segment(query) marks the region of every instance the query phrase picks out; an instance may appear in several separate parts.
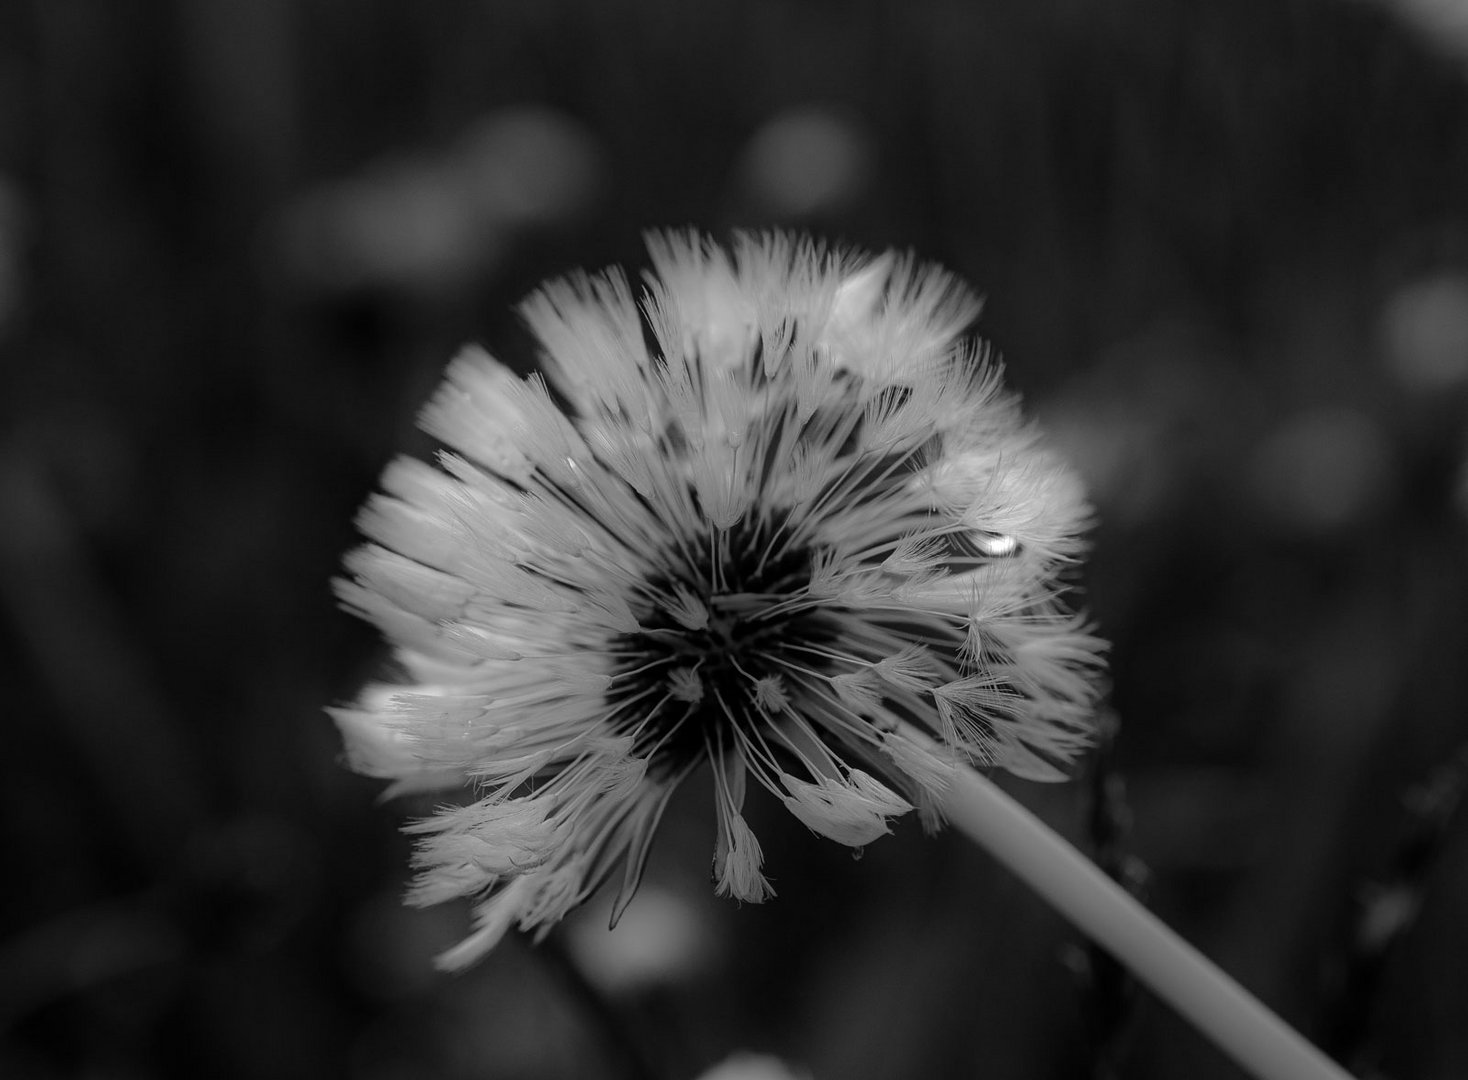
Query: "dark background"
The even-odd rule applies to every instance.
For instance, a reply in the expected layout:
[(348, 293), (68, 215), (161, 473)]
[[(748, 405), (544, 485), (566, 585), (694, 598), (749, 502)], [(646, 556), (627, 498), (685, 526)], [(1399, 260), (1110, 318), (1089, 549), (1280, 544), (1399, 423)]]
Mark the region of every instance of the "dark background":
[(1464, 772), (1468, 474), (1468, 45), (1447, 4), (1316, 0), (639, 3), (304, 0), (8, 0), (0, 8), (0, 866), (0, 1074), (8, 1077), (521, 1078), (630, 1075), (625, 1035), (662, 1076), (685, 1078), (739, 1048), (776, 1053), (822, 1080), (928, 1077), (1234, 1077), (1238, 1072), (1159, 1004), (1128, 1001), (1047, 908), (955, 835), (929, 840), (907, 821), (859, 861), (765, 806), (753, 813), (779, 899), (743, 910), (710, 895), (711, 795), (691, 784), (665, 826), (644, 893), (612, 936), (593, 909), (538, 951), (512, 940), (465, 977), (433, 974), (429, 959), (464, 929), (463, 910), (404, 910), (406, 805), (375, 806), (377, 785), (345, 773), (323, 705), (346, 698), (382, 658), (372, 632), (335, 610), (326, 583), (354, 538), (351, 517), (393, 452), (431, 450), (412, 418), (457, 345), (475, 339), (523, 369), (535, 356), (511, 306), (545, 275), (638, 259), (645, 227), (793, 225), (865, 247), (905, 246), (955, 269), (989, 297), (981, 330), (1007, 357), (1010, 379), (1088, 477), (1102, 516), (1084, 598), (1111, 641), (1119, 732), (1102, 778), (1125, 779), (1127, 808), (1096, 801), (1093, 770), (1069, 786), (1010, 785), (1049, 821), (1109, 861), (1140, 859), (1153, 907), (1292, 1022), (1377, 1076), (1430, 1080), (1468, 1075), (1468, 825), (1453, 810)]

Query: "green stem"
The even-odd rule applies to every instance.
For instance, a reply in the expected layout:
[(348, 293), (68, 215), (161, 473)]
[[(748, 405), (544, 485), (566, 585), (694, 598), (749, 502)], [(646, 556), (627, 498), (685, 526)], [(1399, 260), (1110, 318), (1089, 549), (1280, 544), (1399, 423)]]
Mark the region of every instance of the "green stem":
[(944, 797), (943, 810), (951, 823), (986, 849), (1120, 962), (1258, 1080), (1348, 1080), (1350, 1076), (1134, 899), (1065, 840), (981, 774), (965, 768), (956, 775)]

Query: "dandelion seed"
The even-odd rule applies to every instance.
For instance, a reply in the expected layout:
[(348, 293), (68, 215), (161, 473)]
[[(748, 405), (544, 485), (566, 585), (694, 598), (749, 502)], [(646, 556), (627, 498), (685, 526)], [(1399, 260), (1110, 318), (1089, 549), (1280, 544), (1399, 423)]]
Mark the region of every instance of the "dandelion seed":
[(759, 843), (741, 812), (749, 776), (816, 832), (859, 850), (915, 807), (930, 821), (955, 768), (967, 761), (1053, 780), (1089, 737), (1101, 643), (1059, 602), (1061, 570), (1078, 553), (1089, 510), (1071, 473), (1039, 446), (985, 352), (962, 336), (979, 305), (952, 276), (891, 254), (871, 259), (779, 235), (741, 237), (733, 255), (691, 233), (649, 237), (653, 267), (640, 300), (619, 271), (548, 284), (521, 311), (544, 348), (545, 377), (518, 378), (478, 348), (459, 355), (422, 421), (448, 447), (437, 469), (408, 459), (392, 465), (358, 521), (369, 543), (348, 557), (339, 597), (393, 643), (406, 684), (369, 686), (355, 705), (335, 711), (354, 767), (408, 792), (468, 786), (474, 800), (418, 823), (416, 903), (472, 895), (476, 930), (439, 961), (448, 968), (471, 964), (513, 927), (542, 934), (621, 868), (614, 920), (635, 892), (658, 822), (674, 788), (705, 764), (716, 776), (715, 890), (748, 902), (771, 896)]

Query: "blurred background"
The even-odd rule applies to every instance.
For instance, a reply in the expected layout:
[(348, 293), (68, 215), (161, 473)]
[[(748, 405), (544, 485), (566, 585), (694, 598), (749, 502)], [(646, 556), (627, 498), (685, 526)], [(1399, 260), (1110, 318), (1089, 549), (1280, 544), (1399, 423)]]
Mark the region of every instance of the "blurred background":
[(856, 246), (910, 248), (957, 271), (988, 297), (980, 330), (1006, 357), (1010, 380), (1089, 479), (1101, 516), (1083, 598), (1112, 642), (1115, 737), (1072, 785), (1010, 789), (1145, 894), (1156, 911), (1294, 1023), (1368, 1076), (1428, 1080), (1468, 1076), (1468, 813), (1454, 813), (1468, 767), (1468, 546), (1468, 10), (1450, 0), (1121, 0), (675, 3), (532, 0), (8, 0), (0, 5), (0, 773), (0, 1076), (442, 1079), (692, 1076), (740, 1049), (775, 1055), (815, 1080), (1238, 1077), (1236, 1070), (1163, 1007), (1134, 993), (1047, 908), (961, 839), (904, 823), (858, 862), (766, 805), (753, 808), (778, 900), (743, 910), (711, 896), (712, 796), (694, 783), (674, 803), (643, 892), (615, 934), (594, 905), (537, 950), (512, 940), (465, 977), (438, 976), (429, 961), (465, 929), (463, 909), (405, 910), (407, 805), (376, 805), (377, 784), (345, 773), (324, 705), (346, 699), (383, 658), (372, 631), (335, 610), (327, 583), (353, 539), (352, 516), (391, 454), (432, 451), (413, 418), (455, 348), (474, 340), (524, 370), (536, 357), (512, 306), (541, 279), (579, 266), (641, 265), (641, 231), (664, 225), (801, 227)]

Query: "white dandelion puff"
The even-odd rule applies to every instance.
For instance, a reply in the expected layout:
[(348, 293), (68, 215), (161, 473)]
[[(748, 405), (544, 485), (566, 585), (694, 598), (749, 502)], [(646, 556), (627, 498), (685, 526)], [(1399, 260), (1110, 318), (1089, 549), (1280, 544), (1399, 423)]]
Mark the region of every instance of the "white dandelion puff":
[(485, 954), (511, 927), (541, 933), (615, 875), (614, 919), (631, 898), (671, 791), (706, 763), (716, 774), (715, 891), (752, 903), (771, 895), (759, 843), (742, 812), (748, 776), (818, 834), (859, 848), (916, 807), (931, 820), (957, 769), (973, 763), (1052, 780), (1088, 741), (1102, 644), (1058, 599), (1090, 513), (1072, 472), (1042, 447), (984, 351), (963, 336), (980, 305), (953, 276), (892, 253), (869, 259), (782, 235), (742, 236), (730, 252), (690, 232), (650, 236), (651, 267), (639, 296), (619, 271), (549, 283), (521, 308), (542, 349), (543, 374), (520, 378), (477, 347), (459, 353), (421, 421), (446, 447), (436, 467), (405, 459), (391, 464), (357, 520), (368, 542), (347, 557), (338, 597), (392, 642), (403, 685), (373, 684), (350, 706), (335, 710), (353, 768), (392, 782), (391, 793), (468, 790), (468, 801), (416, 823), (414, 903), (473, 897), (475, 930), (440, 961), (458, 968)]
[(818, 775), (813, 783), (783, 772), (778, 776), (788, 793), (782, 800), (795, 816), (814, 831), (847, 846), (862, 847), (890, 831), (888, 818), (906, 813), (912, 806), (867, 774), (853, 768), (847, 778)]

